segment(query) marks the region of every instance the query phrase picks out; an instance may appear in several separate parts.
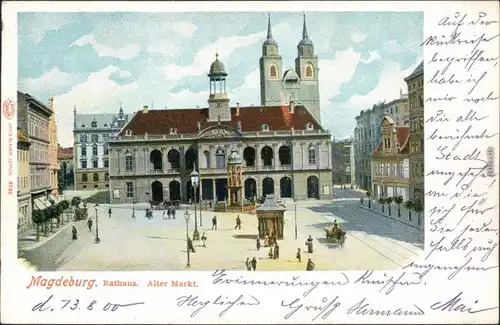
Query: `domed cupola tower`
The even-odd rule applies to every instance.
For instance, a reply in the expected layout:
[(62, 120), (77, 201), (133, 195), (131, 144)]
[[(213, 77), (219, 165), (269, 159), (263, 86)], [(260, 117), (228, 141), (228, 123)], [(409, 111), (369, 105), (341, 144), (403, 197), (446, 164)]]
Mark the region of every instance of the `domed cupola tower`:
[(272, 35), (270, 15), (269, 13), (268, 18), (267, 36), (262, 46), (262, 56), (259, 61), (260, 69), (261, 102), (261, 105), (267, 106), (278, 105), (282, 104), (281, 83), (281, 77), (283, 73), (282, 68), (282, 58), (279, 54), (279, 49), (278, 44), (274, 39)]
[(228, 97), (226, 87), (226, 80), (227, 74), (225, 71), (224, 65), (218, 58), (218, 53), (216, 53), (216, 60), (211, 64), (208, 76), (210, 83), (210, 92), (208, 101), (209, 109), (209, 122), (226, 121), (230, 121), (231, 117)]
[(321, 122), (320, 109), (319, 86), (319, 75), (318, 58), (314, 53), (314, 48), (313, 43), (309, 38), (308, 34), (305, 13), (303, 16), (303, 27), (302, 38), (297, 46), (297, 56), (295, 60), (295, 70), (300, 78), (300, 89), (299, 100), (301, 104), (307, 107), (311, 114), (315, 117), (318, 122)]

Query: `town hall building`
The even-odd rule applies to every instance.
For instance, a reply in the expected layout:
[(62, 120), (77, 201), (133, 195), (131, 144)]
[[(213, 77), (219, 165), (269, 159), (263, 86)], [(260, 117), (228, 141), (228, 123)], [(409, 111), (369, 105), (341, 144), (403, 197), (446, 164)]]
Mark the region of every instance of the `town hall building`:
[[(190, 175), (193, 170), (199, 171), (201, 186), (197, 188), (197, 196), (206, 201), (223, 201), (227, 199), (227, 157), (233, 151), (237, 151), (243, 163), (243, 197), (249, 200), (273, 193), (277, 198), (316, 199), (332, 199), (332, 172), (331, 135), (319, 123), (319, 95), (315, 95), (315, 91), (303, 91), (314, 95), (301, 100), (303, 85), (317, 85), (317, 60), (314, 56), (313, 43), (309, 40), (304, 20), (303, 37), (298, 46), (297, 73), (290, 69), (285, 72), (283, 80), (273, 79), (282, 72), (276, 43), (272, 38), (270, 24), (267, 38), (262, 47), (261, 69), (262, 77), (262, 105), (242, 107), (237, 103), (231, 106), (226, 87), (227, 71), (217, 55), (209, 70), (210, 89), (207, 108), (153, 110), (145, 106), (131, 117), (115, 138), (109, 139), (110, 183), (110, 199), (112, 204), (153, 201), (189, 201), (194, 195)], [(300, 88), (297, 82), (288, 88), (286, 79), (300, 81)]]

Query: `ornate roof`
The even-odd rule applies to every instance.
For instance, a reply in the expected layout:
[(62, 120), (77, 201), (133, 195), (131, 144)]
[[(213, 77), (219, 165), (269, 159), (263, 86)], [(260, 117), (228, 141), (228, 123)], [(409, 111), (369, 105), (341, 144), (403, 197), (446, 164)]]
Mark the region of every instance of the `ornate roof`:
[(222, 76), (226, 76), (227, 74), (225, 71), (224, 65), (218, 58), (219, 54), (217, 52), (216, 55), (216, 60), (212, 63), (210, 67), (209, 76), (215, 76), (219, 75)]
[[(401, 154), (408, 154), (409, 152), (409, 127), (397, 127), (395, 128), (396, 132), (396, 138), (398, 142), (400, 145), (398, 153)], [(373, 150), (371, 155), (375, 157), (381, 152), (382, 147), (382, 143), (381, 143)]]
[(73, 158), (73, 147), (68, 147), (66, 148), (62, 147), (58, 147), (57, 152), (57, 159), (63, 160), (66, 159)]
[(256, 209), (256, 212), (263, 211), (286, 211), (286, 207), (285, 209), (284, 207), (279, 205), (275, 199), (274, 195), (268, 195), (267, 194), (266, 199), (262, 205), (260, 207)]
[(242, 163), (241, 158), (239, 154), (237, 149), (233, 148), (232, 150), (231, 148), (231, 152), (228, 158), (228, 164), (240, 164)]
[[(107, 129), (105, 128), (114, 129), (119, 129), (118, 120), (118, 114), (102, 113), (100, 114), (77, 114), (74, 116), (75, 120), (75, 129), (78, 130)], [(126, 121), (128, 118), (128, 116), (125, 116)], [(95, 124), (95, 127), (91, 126)]]
[(423, 60), (412, 73), (403, 80), (407, 81), (410, 80), (414, 78), (423, 74), (424, 72), (424, 67)]
[(308, 35), (306, 23), (306, 18), (304, 13), (303, 18), (303, 34), (302, 39), (299, 43), (298, 45), (313, 45), (312, 41), (308, 38)]
[[(136, 112), (129, 122), (119, 134), (119, 136), (124, 136), (127, 130), (133, 131), (131, 135), (143, 135), (146, 133), (150, 135), (162, 135), (170, 133), (171, 128), (175, 128), (178, 134), (196, 134), (199, 132), (197, 126), (197, 121), (200, 121), (200, 130), (204, 130), (210, 127), (217, 126), (219, 122), (208, 122), (208, 108), (197, 108), (195, 109), (172, 109), (150, 110), (146, 113), (142, 110)], [(280, 106), (256, 106), (240, 107), (238, 115), (236, 107), (231, 107), (231, 121), (221, 122), (221, 126), (228, 126), (235, 130), (238, 130), (238, 122), (240, 122), (242, 132), (261, 132), (263, 121), (269, 126), (269, 131), (292, 130), (306, 130), (307, 123), (312, 123), (314, 130), (323, 130), (322, 126), (314, 119), (305, 106), (296, 104), (292, 113)]]

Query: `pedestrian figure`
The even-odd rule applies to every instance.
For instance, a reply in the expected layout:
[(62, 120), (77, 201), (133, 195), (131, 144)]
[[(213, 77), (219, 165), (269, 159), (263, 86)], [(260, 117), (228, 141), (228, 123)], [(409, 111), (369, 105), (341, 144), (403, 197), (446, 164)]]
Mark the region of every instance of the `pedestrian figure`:
[(271, 259), (273, 259), (274, 253), (273, 255), (274, 251), (272, 245), (269, 250), (268, 257)]
[(212, 230), (215, 230), (213, 229), (217, 230), (217, 219), (215, 215), (214, 216), (212, 219)]
[(176, 210), (174, 207), (172, 210), (172, 216), (174, 220), (175, 218)]
[(255, 257), (253, 257), (252, 261), (251, 259), (251, 264), (253, 271), (256, 271), (257, 263), (257, 261)]
[(241, 220), (239, 214), (236, 219), (236, 225), (234, 229), (235, 229), (239, 228), (237, 229), (241, 230)]
[(301, 262), (301, 250), (299, 247), (296, 254), (296, 257), (299, 263)]
[(203, 247), (206, 247), (206, 243), (207, 239), (206, 234), (207, 233), (203, 232), (201, 239), (203, 243)]
[(211, 210), (212, 206), (212, 201), (209, 201), (209, 207)]
[(77, 230), (75, 226), (73, 226), (72, 229), (72, 238), (73, 240), (77, 240)]
[(309, 258), (306, 266), (306, 271), (314, 271), (315, 267), (315, 263), (313, 262), (311, 258)]
[(260, 239), (257, 239), (256, 242), (256, 247), (259, 252), (261, 245)]
[(309, 237), (306, 242), (305, 244), (308, 248), (308, 253), (313, 253), (313, 240), (310, 234)]
[(188, 237), (188, 251), (193, 252), (191, 253), (195, 253), (195, 251), (193, 243), (191, 239), (191, 238)]
[(279, 245), (276, 243), (274, 247), (274, 259), (279, 259)]
[(109, 208), (108, 212), (109, 218), (111, 218), (112, 212), (111, 208)]
[(88, 227), (89, 231), (90, 233), (91, 231), (91, 230), (93, 222), (91, 218), (89, 218), (87, 222)]
[(172, 209), (168, 208), (167, 213), (167, 218), (170, 219), (171, 214), (171, 210)]
[(252, 265), (248, 257), (247, 258), (245, 263), (247, 271), (252, 271)]

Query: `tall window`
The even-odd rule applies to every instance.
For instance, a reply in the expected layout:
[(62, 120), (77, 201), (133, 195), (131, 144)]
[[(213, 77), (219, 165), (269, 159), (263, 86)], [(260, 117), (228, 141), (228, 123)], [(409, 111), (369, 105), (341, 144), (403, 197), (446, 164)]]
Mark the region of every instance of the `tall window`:
[(126, 194), (127, 198), (132, 198), (134, 197), (134, 193), (133, 182), (127, 182), (126, 185)]
[(109, 168), (109, 161), (110, 160), (107, 159), (103, 160), (104, 169), (105, 168)]
[(103, 149), (103, 153), (104, 155), (108, 155), (109, 153), (108, 144), (104, 144)]
[(98, 149), (97, 145), (93, 145), (92, 148), (92, 155), (97, 155), (98, 153)]
[(99, 181), (99, 177), (98, 173), (94, 173), (93, 176), (93, 180), (94, 182), (98, 182)]
[(93, 161), (92, 159), (92, 164), (93, 168), (98, 168), (98, 161), (99, 160), (95, 159)]
[(87, 182), (88, 178), (87, 174), (85, 173), (83, 173), (82, 176), (82, 182)]
[(128, 171), (132, 171), (133, 169), (133, 158), (132, 154), (128, 153), (126, 157), (125, 158), (125, 170)]
[(80, 137), (80, 142), (82, 143), (86, 143), (87, 141), (87, 135), (85, 134), (81, 134)]
[(277, 69), (275, 65), (274, 64), (270, 66), (270, 77), (273, 78), (277, 77)]
[(313, 77), (313, 71), (312, 64), (311, 66), (310, 64), (306, 66), (305, 73), (306, 77)]
[(225, 168), (225, 162), (226, 164), (225, 156), (225, 152), (224, 150), (219, 148), (216, 152), (216, 168)]
[(98, 142), (99, 138), (98, 134), (92, 134), (91, 137), (91, 142)]
[(308, 150), (308, 161), (310, 165), (312, 165), (316, 164), (316, 150), (314, 146), (310, 146)]
[(81, 154), (82, 156), (86, 156), (87, 155), (87, 151), (86, 148), (87, 150), (86, 146), (82, 146), (81, 149)]
[(86, 160), (82, 160), (81, 163), (81, 168), (87, 168), (87, 161)]
[(102, 138), (103, 142), (108, 142), (109, 140), (109, 134), (102, 134)]

